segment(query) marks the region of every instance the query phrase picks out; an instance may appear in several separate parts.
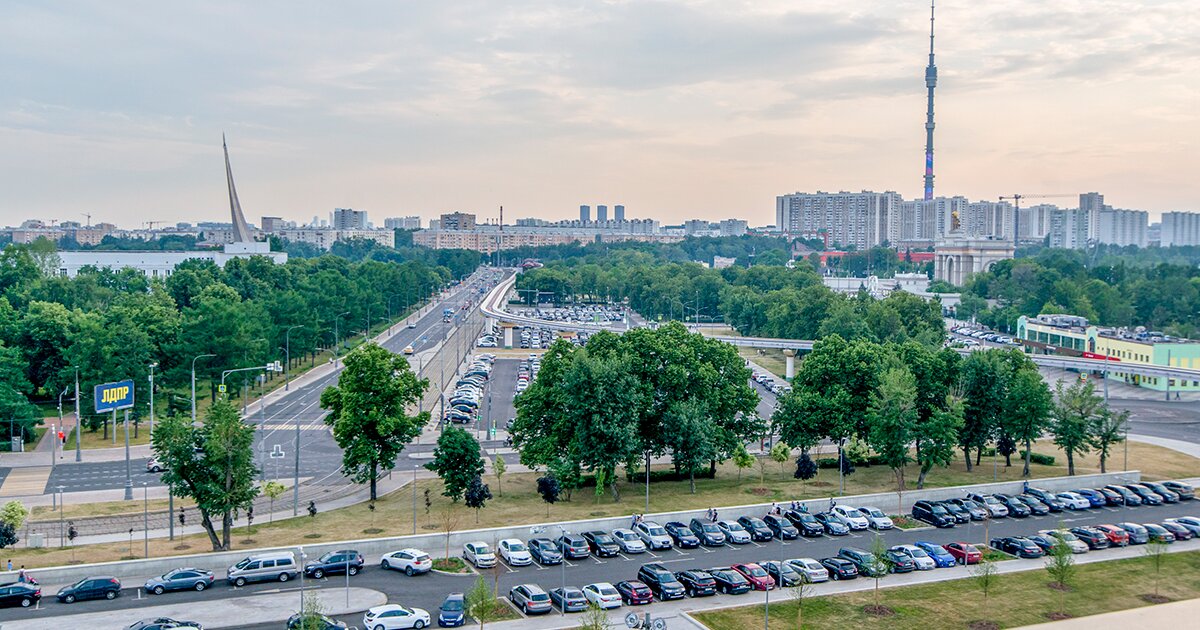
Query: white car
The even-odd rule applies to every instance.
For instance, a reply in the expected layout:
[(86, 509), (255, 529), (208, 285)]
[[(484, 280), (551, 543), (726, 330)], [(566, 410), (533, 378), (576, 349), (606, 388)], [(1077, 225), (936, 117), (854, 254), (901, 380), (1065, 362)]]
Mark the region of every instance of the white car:
[(410, 548), (406, 548), (384, 554), (380, 560), (380, 565), (383, 569), (404, 571), (409, 576), (429, 572), (432, 568), (432, 561), (430, 556), (421, 550)]
[(874, 507), (862, 507), (857, 510), (863, 514), (868, 521), (870, 527), (877, 530), (889, 530), (894, 528), (894, 522), (880, 510)]
[(920, 571), (931, 570), (936, 569), (936, 561), (932, 558), (922, 548), (909, 544), (892, 546), (891, 551), (895, 551), (908, 556), (913, 559), (916, 569)]
[(832, 512), (842, 517), (849, 525), (851, 530), (865, 530), (869, 528), (870, 524), (867, 518), (857, 509), (853, 507), (844, 505), (837, 505), (833, 507)]
[(633, 529), (649, 549), (668, 549), (672, 548), (672, 540), (663, 527), (654, 521), (641, 521), (635, 525)]
[(524, 543), (518, 539), (502, 539), (498, 544), (500, 556), (511, 566), (526, 566), (532, 564), (532, 557), (528, 549)]
[(613, 529), (611, 534), (623, 552), (633, 554), (639, 554), (646, 552), (646, 546), (638, 535), (634, 531), (624, 528)]
[(1074, 554), (1083, 554), (1089, 551), (1087, 544), (1077, 538), (1073, 533), (1063, 530), (1040, 530), (1038, 533), (1049, 539), (1056, 539), (1065, 543)]
[(431, 619), (428, 612), (419, 608), (408, 608), (395, 604), (389, 604), (369, 609), (365, 614), (363, 620), (363, 627), (372, 630), (396, 630), (419, 629), (429, 627)]
[(586, 585), (582, 590), (587, 601), (602, 609), (619, 608), (622, 604), (621, 596), (612, 584), (607, 582), (600, 582)]
[(751, 542), (751, 535), (747, 532), (743, 526), (735, 521), (725, 520), (721, 520), (716, 523), (717, 527), (724, 533), (728, 541), (734, 544), (747, 544)]
[(463, 559), (471, 563), (477, 568), (490, 568), (496, 565), (496, 556), (490, 549), (486, 542), (478, 541), (464, 543), (463, 550)]
[(1067, 491), (1067, 492), (1057, 493), (1056, 497), (1063, 501), (1068, 509), (1077, 510), (1089, 509), (1091, 505), (1090, 501), (1085, 497), (1075, 492)]
[(829, 573), (827, 569), (817, 561), (811, 558), (797, 558), (784, 561), (800, 574), (807, 582), (814, 583), (825, 582), (829, 580)]

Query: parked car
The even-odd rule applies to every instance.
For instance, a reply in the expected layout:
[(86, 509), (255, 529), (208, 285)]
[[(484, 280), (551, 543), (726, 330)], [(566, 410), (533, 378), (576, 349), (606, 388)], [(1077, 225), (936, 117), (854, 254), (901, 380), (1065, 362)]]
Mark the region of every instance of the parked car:
[(1059, 500), (1063, 502), (1066, 508), (1072, 510), (1083, 510), (1092, 508), (1092, 502), (1087, 497), (1075, 492), (1070, 491), (1066, 492), (1059, 492), (1056, 496)]
[(888, 570), (884, 561), (878, 558), (870, 552), (856, 547), (844, 547), (838, 550), (838, 556), (844, 558), (854, 564), (859, 574), (869, 577), (878, 577), (886, 574)]
[(1054, 494), (1039, 488), (1031, 487), (1024, 493), (1034, 497), (1046, 505), (1051, 512), (1060, 512), (1067, 508), (1065, 503)]
[(1141, 497), (1127, 487), (1113, 484), (1105, 486), (1105, 489), (1116, 493), (1122, 497), (1123, 505), (1130, 506), (1139, 506), (1143, 503)]
[(806, 582), (814, 583), (827, 582), (830, 578), (830, 574), (829, 570), (819, 562), (812, 558), (797, 558), (784, 561), (801, 575)]
[(717, 591), (724, 594), (742, 594), (751, 590), (751, 584), (742, 574), (730, 567), (718, 567), (708, 569), (705, 571), (715, 579)]
[(785, 518), (797, 528), (801, 535), (808, 537), (818, 537), (823, 535), (826, 529), (823, 523), (810, 513), (797, 510), (789, 510), (784, 513)]
[(364, 615), (362, 627), (374, 630), (384, 630), (417, 629), (429, 626), (431, 618), (428, 612), (419, 608), (409, 608), (396, 604), (387, 604), (368, 609)]
[(1144, 485), (1138, 484), (1128, 484), (1124, 486), (1137, 495), (1142, 501), (1143, 505), (1157, 506), (1164, 504), (1164, 499)]
[(785, 516), (774, 514), (769, 514), (763, 517), (763, 521), (767, 526), (775, 537), (781, 540), (791, 540), (795, 539), (800, 535), (799, 531)]
[(25, 608), (38, 604), (42, 595), (40, 587), (25, 583), (11, 583), (0, 585), (0, 607), (12, 607), (19, 606)]
[(527, 547), (533, 560), (537, 561), (540, 565), (556, 565), (563, 562), (563, 555), (558, 546), (551, 540), (547, 538), (535, 538), (527, 541)]
[(672, 539), (665, 529), (657, 523), (652, 521), (640, 521), (633, 528), (635, 532), (643, 542), (647, 548), (652, 550), (661, 549), (670, 549), (672, 546)]
[(156, 455), (147, 460), (146, 467), (147, 472), (154, 473), (163, 472), (166, 468), (165, 464)]
[(920, 571), (931, 570), (937, 568), (937, 563), (922, 548), (909, 544), (903, 545), (895, 545), (888, 550), (906, 556), (911, 560), (915, 569)]
[(203, 626), (199, 622), (178, 620), (170, 617), (145, 618), (126, 626), (126, 630), (203, 630)]
[(1190, 484), (1178, 481), (1171, 480), (1162, 482), (1163, 486), (1175, 493), (1179, 496), (1180, 500), (1192, 500), (1195, 496), (1194, 489)]
[(850, 527), (841, 517), (836, 514), (828, 512), (823, 512), (815, 515), (816, 520), (824, 526), (824, 533), (834, 536), (844, 536), (850, 534)]
[(1173, 533), (1157, 524), (1151, 523), (1145, 523), (1141, 525), (1146, 529), (1150, 542), (1157, 542), (1169, 544), (1175, 542), (1175, 537)]
[(317, 613), (296, 613), (289, 617), (286, 623), (287, 630), (344, 630), (348, 627), (346, 623), (331, 618), (323, 614)]
[(117, 578), (109, 576), (85, 577), (71, 585), (62, 587), (56, 595), (59, 602), (67, 604), (82, 600), (93, 599), (114, 599), (120, 595), (121, 584)]
[(1106, 501), (1105, 506), (1125, 506), (1125, 501), (1124, 494), (1123, 494), (1105, 486), (1104, 488), (1096, 488), (1095, 491), (1101, 493), (1104, 497)]
[(625, 528), (619, 528), (612, 531), (612, 537), (622, 552), (629, 554), (636, 554), (645, 553), (646, 549), (645, 543), (641, 539), (633, 530)]
[(1051, 513), (1050, 507), (1037, 498), (1032, 495), (1022, 494), (1015, 497), (1018, 499), (1029, 507), (1032, 515), (1037, 516), (1047, 515)]
[(640, 581), (631, 580), (619, 581), (615, 586), (622, 599), (623, 604), (628, 605), (639, 605), (648, 604), (653, 601), (653, 594), (649, 587)]
[(692, 532), (704, 546), (717, 546), (724, 545), (726, 541), (726, 536), (718, 526), (712, 523), (703, 521), (697, 518), (693, 518), (690, 522), (690, 528)]
[(980, 505), (988, 511), (991, 518), (1003, 518), (1009, 516), (1009, 510), (1005, 504), (993, 495), (973, 493), (968, 493), (967, 498)]
[(861, 507), (857, 509), (867, 520), (870, 527), (878, 531), (889, 530), (894, 528), (894, 522), (884, 512), (875, 507)]
[(664, 529), (671, 538), (672, 542), (678, 547), (682, 549), (689, 549), (699, 547), (701, 543), (699, 539), (686, 524), (678, 521), (669, 521), (664, 525)]
[(571, 586), (553, 588), (549, 594), (553, 605), (565, 612), (581, 612), (588, 609), (588, 600), (581, 589)]
[(275, 580), (285, 582), (300, 575), (300, 571), (295, 560), (295, 555), (291, 552), (280, 552), (276, 551), (250, 555), (227, 569), (226, 581), (235, 586), (241, 587), (250, 582), (270, 581)]
[(612, 584), (607, 582), (599, 582), (586, 585), (582, 590), (587, 601), (602, 609), (617, 608), (621, 606), (622, 602), (620, 594)]
[(1105, 507), (1108, 503), (1107, 499), (1103, 493), (1096, 489), (1082, 488), (1073, 492), (1089, 500), (1091, 508)]
[(526, 615), (551, 613), (552, 607), (549, 595), (538, 584), (521, 584), (511, 588), (508, 596), (511, 603), (519, 610)]
[(1033, 513), (1029, 506), (1016, 497), (1004, 494), (997, 494), (993, 496), (1007, 509), (1010, 516), (1017, 518), (1024, 518), (1029, 516)]
[(364, 557), (357, 550), (339, 550), (325, 553), (317, 559), (304, 565), (305, 575), (319, 580), (326, 575), (347, 574), (354, 576), (360, 571), (364, 564)]
[(795, 568), (785, 562), (773, 561), (757, 562), (757, 564), (763, 568), (776, 585), (783, 587), (791, 587), (806, 580)]
[(584, 531), (582, 535), (587, 542), (588, 546), (590, 552), (598, 557), (614, 557), (619, 554), (620, 548), (616, 541), (608, 533), (598, 530)]
[(751, 534), (743, 527), (735, 521), (727, 520), (721, 520), (716, 522), (717, 526), (725, 536), (727, 541), (733, 544), (749, 544), (752, 539)]
[(1103, 533), (1107, 538), (1111, 546), (1118, 546), (1123, 547), (1130, 544), (1130, 537), (1129, 532), (1122, 528), (1111, 524), (1102, 524), (1094, 526), (1094, 529)]
[(1187, 527), (1177, 522), (1168, 520), (1164, 520), (1159, 526), (1171, 533), (1176, 541), (1184, 541), (1192, 539), (1194, 536), (1193, 532)]
[(922, 500), (915, 503), (911, 511), (912, 517), (916, 520), (930, 524), (940, 528), (954, 527), (955, 518), (941, 505), (934, 502)]
[(465, 597), (463, 593), (459, 592), (452, 592), (446, 596), (438, 610), (438, 627), (456, 627), (464, 625), (466, 620), (465, 611)]
[(559, 549), (563, 554), (565, 558), (574, 560), (587, 558), (591, 552), (587, 540), (581, 536), (574, 534), (564, 534), (557, 539), (556, 543)]
[(1161, 497), (1163, 502), (1169, 504), (1177, 503), (1180, 499), (1180, 495), (1167, 487), (1161, 483), (1147, 481), (1143, 481), (1139, 483)]
[(1072, 534), (1090, 550), (1106, 549), (1110, 547), (1111, 543), (1107, 534), (1097, 528), (1086, 526), (1076, 526), (1068, 530)]
[(962, 524), (969, 523), (971, 519), (969, 512), (964, 508), (950, 501), (940, 501), (936, 502), (930, 502), (934, 505), (942, 507), (953, 519), (954, 524)]
[(1188, 516), (1181, 517), (1165, 519), (1165, 522), (1175, 522), (1187, 528), (1196, 536), (1200, 536), (1200, 518)]
[(982, 560), (982, 553), (975, 545), (965, 542), (958, 541), (949, 543), (943, 546), (943, 549), (954, 558), (957, 563), (964, 565), (976, 564)]
[(637, 580), (647, 586), (659, 599), (664, 601), (683, 598), (685, 594), (684, 585), (679, 582), (672, 573), (662, 563), (648, 563), (641, 566), (637, 574)]
[(851, 529), (855, 531), (868, 529), (870, 525), (868, 519), (854, 507), (843, 505), (835, 505), (831, 511), (839, 516), (848, 524)]
[(1150, 540), (1149, 532), (1146, 528), (1138, 524), (1130, 522), (1123, 522), (1116, 525), (1123, 529), (1129, 535), (1129, 544), (1147, 544)]
[(927, 553), (929, 558), (935, 563), (936, 567), (941, 568), (953, 567), (957, 561), (955, 557), (945, 548), (932, 542), (924, 541), (919, 541), (913, 544)]
[(1044, 551), (1037, 545), (1027, 538), (1023, 537), (1012, 536), (1010, 537), (994, 538), (989, 542), (989, 546), (993, 549), (1021, 558), (1039, 558), (1045, 555)]
[(688, 597), (693, 597), (715, 595), (717, 586), (715, 579), (705, 571), (697, 570), (685, 570), (674, 573), (676, 579), (683, 587)]
[(732, 568), (746, 578), (749, 582), (753, 590), (771, 590), (775, 588), (776, 584), (763, 567), (757, 563), (740, 563), (732, 565)]
[(827, 569), (831, 578), (836, 581), (854, 579), (858, 577), (859, 573), (855, 565), (845, 558), (835, 556), (820, 560), (821, 565)]
[(215, 577), (212, 571), (194, 568), (178, 568), (158, 577), (147, 580), (144, 586), (145, 592), (161, 595), (168, 591), (189, 590), (203, 591), (213, 585)]
[(755, 541), (771, 541), (774, 537), (774, 533), (764, 520), (756, 517), (747, 516), (743, 516), (737, 519), (737, 524), (750, 534), (751, 538)]
[(970, 499), (964, 498), (953, 498), (945, 502), (956, 506), (967, 513), (970, 519), (974, 521), (981, 521), (989, 518), (989, 511), (981, 505)]
[(477, 568), (490, 568), (495, 566), (497, 560), (495, 555), (486, 542), (480, 541), (474, 541), (464, 544), (463, 549), (463, 557), (465, 561), (469, 562)]
[(506, 563), (512, 566), (527, 566), (533, 564), (533, 557), (529, 550), (521, 540), (517, 539), (504, 539), (499, 541), (498, 546), (500, 557), (504, 559)]
[[(1090, 544), (1082, 540), (1071, 531), (1063, 530), (1048, 530), (1039, 531), (1040, 534), (1053, 540), (1055, 544), (1060, 543), (1066, 544), (1073, 553), (1078, 554), (1089, 552)], [(1095, 534), (1103, 545), (1103, 549), (1108, 547), (1107, 539), (1097, 531)]]

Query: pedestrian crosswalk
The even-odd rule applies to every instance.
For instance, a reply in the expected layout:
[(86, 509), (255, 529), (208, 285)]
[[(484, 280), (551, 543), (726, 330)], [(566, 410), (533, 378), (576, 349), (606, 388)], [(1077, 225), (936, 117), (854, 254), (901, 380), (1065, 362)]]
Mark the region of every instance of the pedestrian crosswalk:
[[(290, 430), (294, 431), (297, 423), (293, 422), (270, 422), (260, 425), (255, 425), (262, 430)], [(330, 427), (322, 420), (315, 421), (301, 421), (300, 425), (301, 431), (327, 430)]]

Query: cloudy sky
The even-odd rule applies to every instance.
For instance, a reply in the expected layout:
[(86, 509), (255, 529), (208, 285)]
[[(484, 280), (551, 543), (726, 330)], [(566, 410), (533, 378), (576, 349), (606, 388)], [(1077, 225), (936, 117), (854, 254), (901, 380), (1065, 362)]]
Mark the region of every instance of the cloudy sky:
[[(264, 214), (304, 221), (338, 206), (366, 209), (375, 223), (388, 216), (462, 210), (490, 217), (504, 204), (507, 217), (575, 217), (579, 204), (626, 204), (629, 216), (664, 219), (742, 217), (759, 226), (773, 222), (774, 195), (800, 190), (894, 190), (913, 198), (921, 192), (928, 8), (924, 2), (869, 0), (662, 0), (219, 2), (5, 0), (0, 15), (0, 225), (33, 217), (80, 220), (82, 212), (132, 228), (140, 222), (228, 218), (219, 141), (228, 135), (243, 206), (254, 223)], [(1111, 205), (1149, 210), (1200, 210), (1200, 13), (1196, 0), (945, 0), (938, 12), (937, 193), (990, 199), (1002, 194), (1103, 192)]]

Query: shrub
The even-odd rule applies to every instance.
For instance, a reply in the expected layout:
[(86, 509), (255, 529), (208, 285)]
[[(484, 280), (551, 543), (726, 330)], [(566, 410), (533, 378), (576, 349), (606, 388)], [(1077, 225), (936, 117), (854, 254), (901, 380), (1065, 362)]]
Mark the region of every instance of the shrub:
[[(1054, 456), (1047, 455), (1034, 452), (1030, 456), (1030, 463), (1035, 464), (1049, 466), (1054, 466), (1056, 460)], [(1019, 453), (1022, 460), (1025, 456), (1026, 451), (1023, 450)]]

